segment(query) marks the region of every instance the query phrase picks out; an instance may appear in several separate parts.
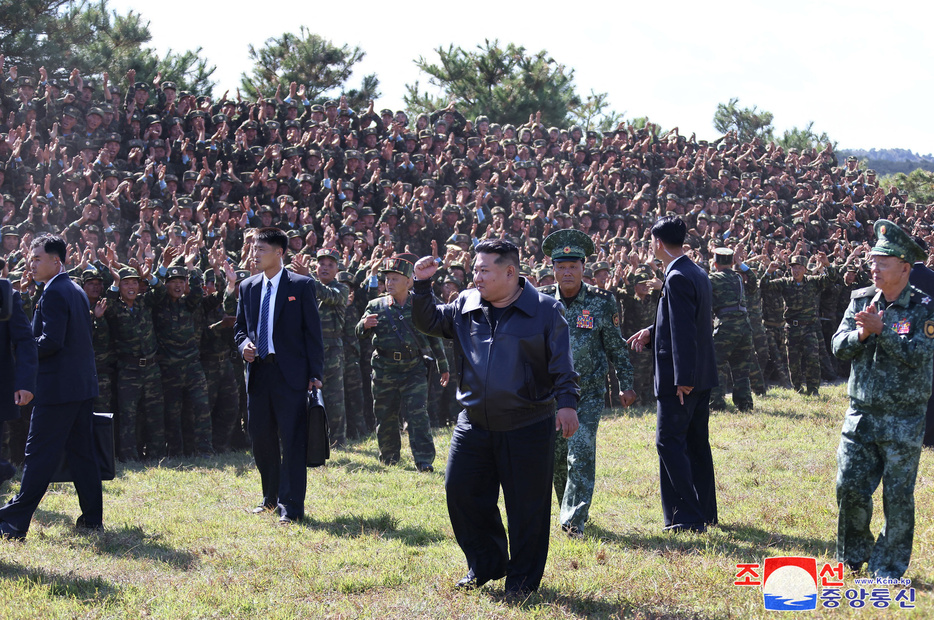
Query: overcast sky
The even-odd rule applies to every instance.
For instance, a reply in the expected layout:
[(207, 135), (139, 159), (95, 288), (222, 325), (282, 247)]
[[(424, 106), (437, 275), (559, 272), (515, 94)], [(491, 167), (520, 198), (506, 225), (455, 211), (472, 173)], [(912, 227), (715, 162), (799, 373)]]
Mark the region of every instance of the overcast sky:
[(816, 132), (826, 131), (843, 148), (907, 148), (924, 155), (934, 151), (934, 123), (930, 119), (934, 38), (929, 33), (934, 4), (851, 0), (781, 0), (767, 3), (678, 1), (649, 3), (517, 2), (477, 0), (466, 2), (304, 2), (269, 0), (218, 4), (185, 0), (110, 0), (110, 6), (121, 14), (133, 9), (149, 19), (153, 46), (161, 52), (202, 47), (204, 55), (215, 65), (216, 95), (238, 87), (241, 73), (249, 71), (248, 44), (260, 47), (267, 38), (298, 30), (300, 25), (338, 44), (358, 45), (367, 53), (349, 81), (352, 88), (368, 73), (378, 74), (382, 96), (376, 106), (402, 109), (405, 84), (427, 81), (412, 61), (421, 56), (436, 61), (434, 49), (451, 44), (472, 49), (486, 38), (519, 44), (534, 52), (545, 49), (559, 62), (574, 69), (579, 93), (608, 92), (612, 107), (632, 118), (646, 115), (666, 129), (677, 125), (685, 136), (695, 131), (700, 139), (717, 137), (711, 121), (718, 103), (738, 96), (741, 105), (772, 111), (777, 132), (813, 121)]

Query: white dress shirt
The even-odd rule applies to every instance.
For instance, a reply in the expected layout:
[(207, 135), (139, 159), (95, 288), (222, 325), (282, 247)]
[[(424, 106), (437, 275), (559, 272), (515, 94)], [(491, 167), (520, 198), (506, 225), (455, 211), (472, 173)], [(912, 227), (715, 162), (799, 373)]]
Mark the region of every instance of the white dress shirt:
[[(275, 353), (273, 334), (274, 328), (274, 317), (276, 298), (278, 288), (282, 275), (283, 269), (280, 268), (276, 275), (270, 279), (264, 274), (262, 280), (262, 291), (260, 299), (260, 306), (259, 319), (262, 320), (262, 307), (264, 296), (270, 294), (269, 307), (269, 322), (267, 326), (268, 348), (268, 354)], [(268, 283), (272, 282), (272, 287), (267, 294)], [(257, 336), (260, 330), (258, 325)]]

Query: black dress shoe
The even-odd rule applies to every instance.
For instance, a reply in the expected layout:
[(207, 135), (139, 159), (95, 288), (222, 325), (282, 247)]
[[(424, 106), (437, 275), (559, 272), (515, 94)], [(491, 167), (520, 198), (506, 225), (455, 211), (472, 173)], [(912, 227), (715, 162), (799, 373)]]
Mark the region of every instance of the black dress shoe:
[(674, 533), (689, 532), (702, 533), (706, 531), (706, 524), (702, 523), (692, 523), (688, 524), (674, 524), (663, 529), (667, 533)]
[(294, 520), (290, 517), (286, 515), (281, 515), (278, 520), (278, 524), (281, 526), (288, 526), (293, 524)]
[(252, 509), (252, 514), (263, 514), (269, 512), (271, 512), (276, 509), (275, 505), (260, 504)]
[(102, 523), (93, 524), (89, 524), (85, 519), (84, 515), (80, 515), (76, 521), (75, 526), (76, 530), (84, 532), (104, 532), (104, 527)]
[(429, 473), (434, 472), (434, 468), (431, 464), (427, 463), (419, 462), (421, 463), (416, 463), (416, 468), (418, 472), (422, 472)]
[(0, 521), (0, 539), (3, 539), (19, 541), (24, 541), (26, 537), (26, 533), (16, 528), (4, 521)]
[(468, 575), (458, 581), (454, 586), (454, 590), (465, 591), (469, 591), (476, 590), (479, 586), (477, 579), (474, 576)]

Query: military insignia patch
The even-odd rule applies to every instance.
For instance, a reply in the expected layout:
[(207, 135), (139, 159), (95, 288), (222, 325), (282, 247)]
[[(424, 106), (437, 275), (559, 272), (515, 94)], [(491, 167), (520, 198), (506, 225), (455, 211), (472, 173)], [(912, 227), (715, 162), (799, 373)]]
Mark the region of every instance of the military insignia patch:
[(931, 302), (931, 298), (928, 296), (924, 296), (926, 297), (922, 298), (921, 303), (926, 305), (930, 303)]
[(619, 325), (619, 316), (618, 314), (614, 314), (613, 316), (613, 320), (614, 326), (618, 327)]
[(934, 338), (934, 321), (925, 321), (924, 330), (925, 336), (929, 338)]
[(895, 328), (896, 333), (900, 335), (905, 335), (910, 333), (911, 326), (910, 322), (907, 318), (901, 320), (896, 323)]
[(576, 327), (583, 329), (593, 329), (594, 324), (594, 320), (592, 316), (586, 315), (579, 316), (576, 323)]

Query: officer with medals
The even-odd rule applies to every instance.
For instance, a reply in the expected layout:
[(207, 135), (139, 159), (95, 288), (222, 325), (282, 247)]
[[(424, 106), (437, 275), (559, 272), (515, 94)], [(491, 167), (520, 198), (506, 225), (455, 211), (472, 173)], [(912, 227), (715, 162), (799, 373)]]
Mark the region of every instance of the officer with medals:
[(560, 504), (560, 519), (562, 530), (572, 537), (582, 537), (594, 491), (595, 477), (596, 434), (604, 404), (605, 380), (608, 369), (608, 359), (615, 365), (621, 389), (620, 400), (625, 408), (635, 401), (636, 393), (632, 390), (633, 372), (625, 341), (622, 337), (617, 303), (611, 293), (583, 282), (584, 260), (595, 251), (593, 241), (582, 231), (567, 229), (554, 232), (546, 238), (542, 247), (545, 254), (551, 256), (557, 284), (541, 287), (541, 292), (563, 301), (570, 332), (570, 341), (575, 370), (580, 376), (579, 429), (570, 439), (557, 438), (554, 477), (554, 485)]
[[(875, 578), (901, 579), (909, 564), (914, 534), (914, 491), (925, 426), (926, 405), (932, 390), (934, 347), (934, 302), (921, 291), (908, 283), (913, 263), (926, 258), (923, 249), (892, 221), (878, 220), (873, 227), (878, 239), (869, 256), (873, 286), (854, 291), (842, 322), (833, 337), (833, 353), (840, 359), (852, 363), (848, 387), (850, 403), (844, 419), (838, 451), (837, 498), (839, 511), (836, 550), (837, 558), (856, 572), (868, 561), (868, 572)], [(874, 491), (882, 482), (885, 525), (875, 540), (870, 529)]]

